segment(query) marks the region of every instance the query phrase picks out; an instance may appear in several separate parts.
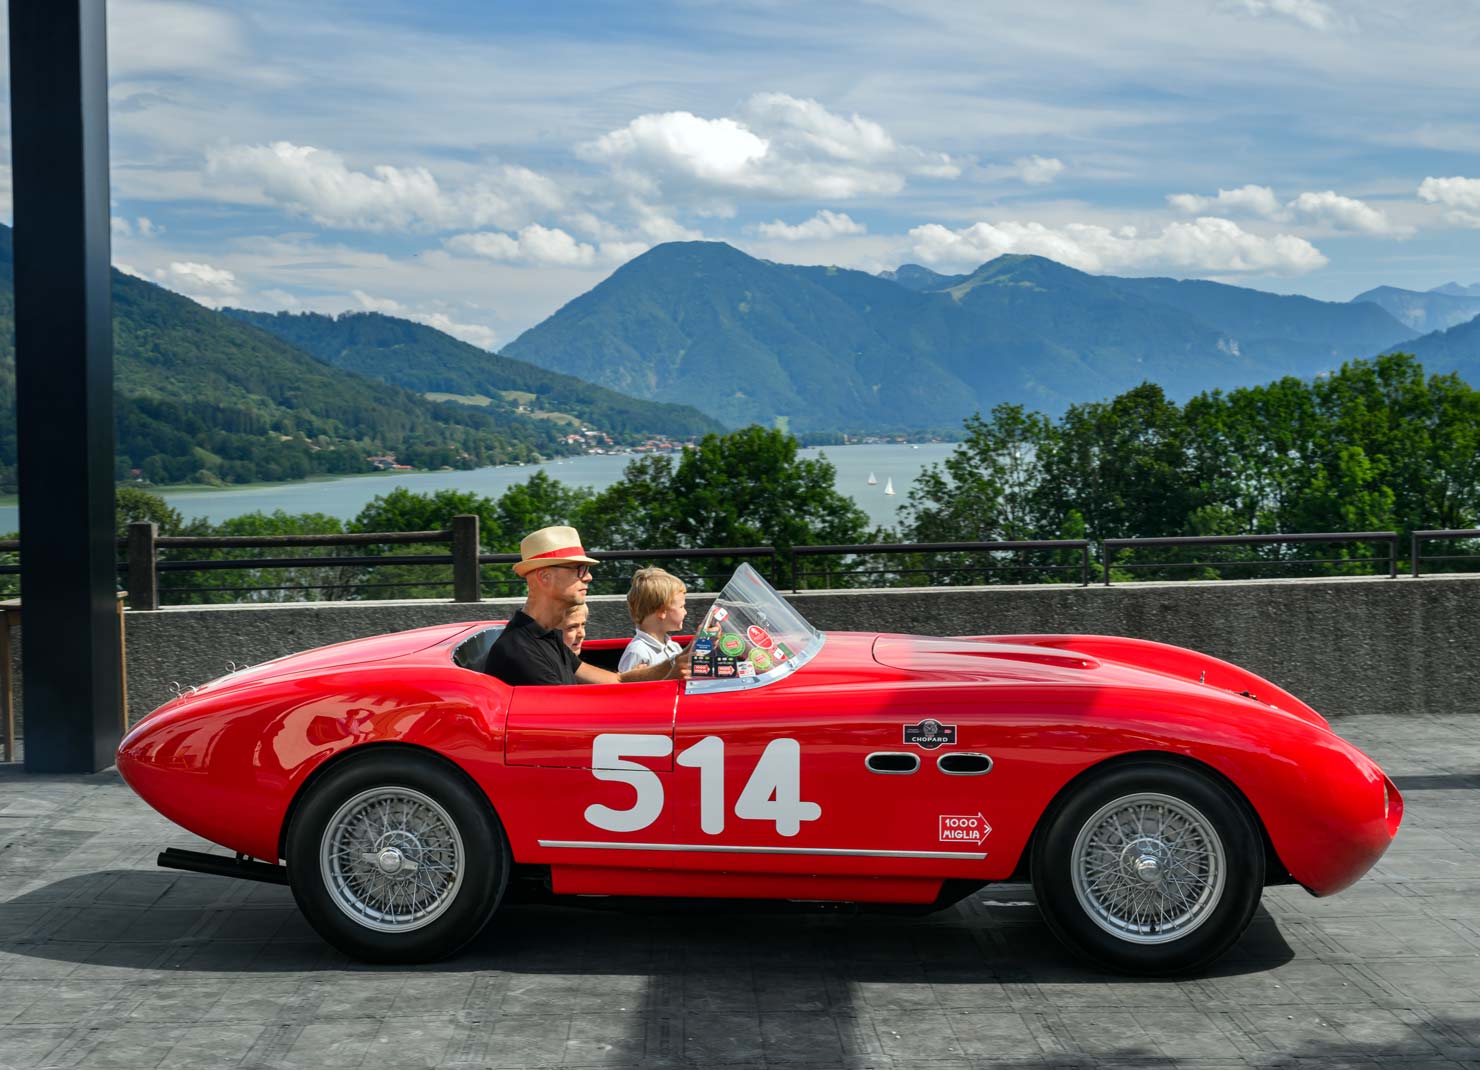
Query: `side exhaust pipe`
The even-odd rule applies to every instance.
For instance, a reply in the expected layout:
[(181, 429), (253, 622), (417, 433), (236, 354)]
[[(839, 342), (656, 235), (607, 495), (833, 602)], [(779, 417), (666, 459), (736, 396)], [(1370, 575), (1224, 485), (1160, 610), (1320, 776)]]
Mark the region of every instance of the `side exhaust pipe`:
[(263, 862), (238, 854), (233, 858), (201, 852), (170, 848), (158, 854), (157, 863), (160, 867), (211, 874), (286, 886), (288, 882), (287, 869), (282, 865)]

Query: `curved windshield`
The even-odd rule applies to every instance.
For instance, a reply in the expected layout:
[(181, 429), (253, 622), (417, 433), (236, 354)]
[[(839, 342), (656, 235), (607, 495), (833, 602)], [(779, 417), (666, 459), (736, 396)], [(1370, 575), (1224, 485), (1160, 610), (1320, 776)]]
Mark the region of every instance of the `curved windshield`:
[(763, 685), (785, 676), (810, 659), (822, 645), (823, 636), (792, 607), (749, 564), (741, 564), (709, 609), (694, 639), (689, 692), (739, 689)]

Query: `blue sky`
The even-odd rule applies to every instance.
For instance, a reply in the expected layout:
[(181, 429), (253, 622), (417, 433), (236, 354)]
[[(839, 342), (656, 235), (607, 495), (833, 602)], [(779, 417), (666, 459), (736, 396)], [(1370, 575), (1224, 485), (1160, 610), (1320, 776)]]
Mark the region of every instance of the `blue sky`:
[[(965, 271), (1003, 252), (1037, 252), (1092, 272), (1205, 278), (1341, 301), (1380, 283), (1418, 289), (1480, 278), (1480, 6), (1466, 0), (1107, 0), (1040, 4), (905, 2), (396, 3), (193, 3), (182, 0), (113, 0), (109, 5), (114, 258), (122, 268), (213, 305), (334, 312), (371, 308), (422, 320), (489, 348), (506, 343), (645, 249), (665, 240), (718, 239), (770, 260), (881, 269), (916, 261), (943, 272)], [(8, 219), (9, 169), (0, 175), (0, 205)]]

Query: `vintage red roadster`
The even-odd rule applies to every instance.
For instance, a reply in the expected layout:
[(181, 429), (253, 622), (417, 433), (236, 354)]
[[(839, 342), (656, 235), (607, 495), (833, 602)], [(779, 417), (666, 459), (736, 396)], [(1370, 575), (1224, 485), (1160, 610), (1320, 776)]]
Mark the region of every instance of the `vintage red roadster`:
[[(1318, 713), (1270, 681), (1195, 651), (1125, 638), (1061, 634), (940, 638), (816, 631), (749, 566), (740, 567), (694, 634), (692, 679), (619, 685), (511, 687), (479, 671), (500, 623), (452, 624), (342, 643), (260, 664), (189, 690), (136, 725), (119, 746), (118, 769), (133, 789), (164, 816), (236, 855), (166, 850), (163, 865), (287, 882), (311, 925), (337, 948), (368, 961), (415, 962), (451, 955), (494, 918), (516, 872), (556, 896), (724, 897), (946, 907), (989, 882), (1031, 881), (1048, 927), (1081, 956), (1116, 971), (1163, 974), (1199, 968), (1224, 952), (1245, 931), (1266, 884), (1295, 882), (1320, 897), (1345, 889), (1381, 857), (1402, 821), (1402, 797), (1375, 762), (1338, 736)], [(588, 642), (586, 659), (615, 661), (623, 643)]]

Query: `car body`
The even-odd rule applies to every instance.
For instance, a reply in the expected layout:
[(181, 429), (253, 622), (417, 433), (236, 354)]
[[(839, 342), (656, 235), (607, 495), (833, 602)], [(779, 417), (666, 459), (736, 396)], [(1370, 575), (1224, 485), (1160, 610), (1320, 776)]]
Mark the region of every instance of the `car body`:
[[(692, 679), (615, 685), (511, 687), (478, 671), (500, 623), (450, 624), (334, 645), (247, 668), (182, 694), (131, 729), (119, 748), (118, 769), (134, 790), (170, 820), (244, 858), (284, 867), (301, 907), (326, 939), (363, 958), (411, 962), (451, 953), (482, 929), (506, 892), (513, 867), (539, 876), (551, 894), (789, 899), (944, 906), (988, 882), (1032, 879), (1050, 927), (1081, 955), (1120, 971), (1167, 973), (1199, 967), (1224, 951), (1244, 930), (1265, 884), (1292, 881), (1321, 896), (1343, 890), (1376, 863), (1398, 830), (1403, 800), (1380, 768), (1294, 695), (1236, 666), (1189, 650), (1127, 638), (1059, 634), (944, 638), (815, 631), (748, 566), (740, 567), (696, 632)], [(587, 660), (615, 659), (620, 642), (587, 641)]]

